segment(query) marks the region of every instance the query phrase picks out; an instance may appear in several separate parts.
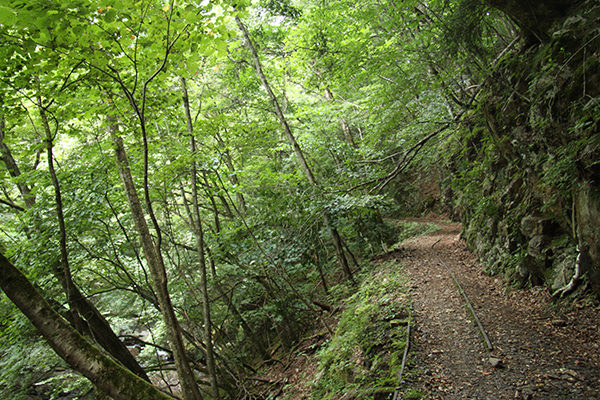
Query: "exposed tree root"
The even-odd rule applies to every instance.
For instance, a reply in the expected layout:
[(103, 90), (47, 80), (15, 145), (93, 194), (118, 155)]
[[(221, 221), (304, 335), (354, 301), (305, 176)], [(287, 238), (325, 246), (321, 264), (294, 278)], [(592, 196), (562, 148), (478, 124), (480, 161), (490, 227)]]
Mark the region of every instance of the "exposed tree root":
[(577, 245), (577, 249), (578, 255), (576, 261), (575, 270), (573, 275), (571, 279), (568, 284), (552, 293), (553, 297), (562, 297), (567, 294), (574, 290), (578, 283), (581, 273), (581, 262), (582, 252), (579, 245)]

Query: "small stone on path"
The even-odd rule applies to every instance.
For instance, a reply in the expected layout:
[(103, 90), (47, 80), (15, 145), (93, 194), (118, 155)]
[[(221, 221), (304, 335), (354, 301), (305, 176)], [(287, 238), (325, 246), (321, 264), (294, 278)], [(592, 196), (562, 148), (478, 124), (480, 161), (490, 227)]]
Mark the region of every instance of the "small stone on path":
[(489, 357), (489, 360), (488, 360), (492, 367), (497, 368), (503, 367), (502, 366), (502, 362), (499, 358), (493, 357)]

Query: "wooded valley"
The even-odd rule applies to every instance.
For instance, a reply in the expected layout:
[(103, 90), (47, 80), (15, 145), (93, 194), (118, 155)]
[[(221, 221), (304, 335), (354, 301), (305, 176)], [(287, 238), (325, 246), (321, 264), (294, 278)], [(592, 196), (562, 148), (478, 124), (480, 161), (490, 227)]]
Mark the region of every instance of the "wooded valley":
[[(307, 335), (320, 334), (321, 382), (315, 381), (314, 399), (334, 399), (348, 387), (327, 375), (341, 341), (335, 339), (340, 310), (357, 299), (401, 289), (404, 278), (393, 274), (379, 282), (368, 277), (381, 254), (391, 254), (401, 240), (433, 228), (397, 220), (433, 212), (462, 223), (461, 237), (480, 259), (486, 274), (499, 277), (515, 288), (544, 287), (558, 302), (584, 298), (594, 304), (600, 294), (600, 4), (594, 0), (519, 2), (508, 0), (261, 0), (251, 1), (119, 0), (1, 0), (0, 5), (0, 288), (0, 397), (7, 399), (284, 399), (276, 389), (266, 394), (254, 385), (263, 370), (284, 361)], [(400, 360), (391, 358), (386, 386), (393, 388)], [(362, 323), (342, 315), (340, 326)], [(393, 348), (400, 355), (407, 343)]]

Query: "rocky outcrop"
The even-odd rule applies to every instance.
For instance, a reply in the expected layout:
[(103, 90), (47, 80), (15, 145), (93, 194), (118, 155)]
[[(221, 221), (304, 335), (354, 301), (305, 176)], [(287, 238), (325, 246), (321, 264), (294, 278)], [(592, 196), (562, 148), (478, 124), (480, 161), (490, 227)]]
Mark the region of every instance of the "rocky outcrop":
[(464, 228), (463, 235), (472, 249), (480, 255), (489, 273), (500, 274), (521, 285), (546, 285), (555, 292), (569, 284), (574, 276), (581, 277), (579, 288), (590, 287), (600, 298), (600, 163), (600, 26), (600, 4), (593, 1), (579, 2), (579, 8), (553, 25), (549, 41), (535, 45), (523, 45), (497, 67), (479, 98), (479, 108), (475, 110), (448, 165), (448, 177), (443, 184), (442, 193), (452, 196), (445, 200), (453, 213), (462, 219)]

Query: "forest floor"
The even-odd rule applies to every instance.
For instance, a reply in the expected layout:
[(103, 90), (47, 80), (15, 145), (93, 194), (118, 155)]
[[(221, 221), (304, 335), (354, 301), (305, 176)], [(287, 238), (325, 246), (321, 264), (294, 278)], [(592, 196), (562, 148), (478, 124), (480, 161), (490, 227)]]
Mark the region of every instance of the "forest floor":
[[(413, 309), (414, 329), (411, 340), (410, 359), (404, 379), (409, 386), (418, 388), (426, 399), (600, 399), (600, 314), (598, 306), (584, 299), (574, 301), (554, 301), (547, 290), (538, 287), (529, 289), (515, 289), (499, 278), (484, 275), (482, 266), (460, 238), (460, 225), (435, 218), (416, 221), (434, 223), (440, 227), (438, 231), (408, 240), (395, 250), (383, 255), (380, 259), (393, 260), (403, 266), (409, 281)], [(323, 339), (323, 335), (313, 335), (301, 342), (283, 367), (273, 367), (263, 379), (277, 386), (275, 394), (271, 385), (271, 398), (295, 400), (310, 398), (311, 385), (318, 370), (316, 352)], [(469, 298), (493, 346), (493, 350), (489, 351), (449, 271), (453, 273)]]

